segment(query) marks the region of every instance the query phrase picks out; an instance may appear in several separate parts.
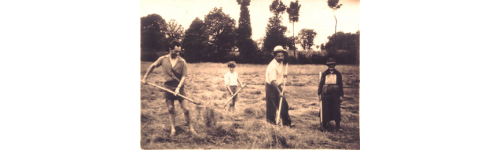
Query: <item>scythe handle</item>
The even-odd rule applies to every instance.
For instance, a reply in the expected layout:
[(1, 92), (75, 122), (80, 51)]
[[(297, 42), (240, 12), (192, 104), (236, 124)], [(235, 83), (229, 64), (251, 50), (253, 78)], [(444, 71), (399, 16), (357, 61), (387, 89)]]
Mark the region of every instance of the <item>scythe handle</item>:
[[(280, 99), (278, 111), (276, 114), (276, 123), (278, 123), (280, 118), (282, 117), (280, 115), (282, 106), (282, 101), (283, 97), (280, 97)], [(283, 95), (285, 90), (286, 82), (286, 78), (282, 77), (283, 79), (283, 87), (281, 93), (281, 95)], [(285, 70), (285, 74), (287, 75), (287, 72), (288, 64), (287, 62)], [(282, 127), (282, 122), (280, 124)], [(283, 77), (283, 74), (282, 75)]]
[[(322, 105), (322, 101), (323, 100), (319, 99), (320, 103), (319, 101), (320, 105), (320, 127), (322, 125), (323, 121), (323, 116)], [(319, 82), (321, 82), (321, 74), (323, 73), (319, 72)]]
[[(151, 85), (152, 85), (156, 87), (171, 93), (174, 94), (175, 94), (175, 92), (163, 87), (159, 86), (155, 84), (149, 83), (145, 83)], [(196, 102), (193, 100), (187, 97), (180, 94), (177, 95), (189, 101), (194, 104), (199, 105), (202, 103)]]

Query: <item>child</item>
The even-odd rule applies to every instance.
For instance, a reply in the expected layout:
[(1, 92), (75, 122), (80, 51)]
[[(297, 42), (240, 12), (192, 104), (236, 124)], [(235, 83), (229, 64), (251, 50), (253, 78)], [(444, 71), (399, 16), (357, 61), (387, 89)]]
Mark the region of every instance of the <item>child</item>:
[[(230, 61), (229, 63), (228, 61), (228, 66), (229, 70), (224, 76), (225, 85), (228, 91), (229, 91), (230, 97), (237, 91), (237, 87), (242, 85), (238, 78), (238, 76), (237, 72), (234, 71), (236, 64), (234, 61)], [(238, 94), (233, 97), (232, 103), (231, 103), (229, 108), (228, 111), (232, 111), (231, 110), (232, 107), (234, 113), (235, 108), (235, 102), (236, 102), (238, 98)], [(239, 82), (239, 86), (238, 84)]]

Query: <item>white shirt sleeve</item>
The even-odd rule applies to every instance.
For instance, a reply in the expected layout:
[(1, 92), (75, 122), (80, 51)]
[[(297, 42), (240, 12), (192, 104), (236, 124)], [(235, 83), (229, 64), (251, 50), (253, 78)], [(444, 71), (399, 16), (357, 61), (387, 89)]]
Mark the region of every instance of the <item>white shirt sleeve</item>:
[(266, 82), (269, 84), (271, 84), (272, 81), (277, 79), (277, 75), (276, 64), (274, 63), (274, 59), (268, 66), (267, 70), (266, 71)]

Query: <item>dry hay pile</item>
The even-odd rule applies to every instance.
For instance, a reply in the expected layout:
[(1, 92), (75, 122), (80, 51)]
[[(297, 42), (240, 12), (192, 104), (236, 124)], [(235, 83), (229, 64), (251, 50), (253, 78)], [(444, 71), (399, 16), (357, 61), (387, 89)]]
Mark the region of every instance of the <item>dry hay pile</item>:
[(266, 111), (264, 107), (250, 107), (252, 108), (248, 108), (244, 109), (244, 114), (246, 118), (253, 118), (260, 119), (265, 117), (266, 113)]
[(220, 116), (220, 113), (216, 112), (215, 109), (214, 110), (216, 104), (210, 95), (203, 95), (202, 98), (205, 99), (202, 104), (198, 105), (195, 106), (195, 109), (198, 115), (197, 120), (199, 121), (201, 120), (205, 126), (210, 127), (215, 126), (217, 123), (217, 117)]

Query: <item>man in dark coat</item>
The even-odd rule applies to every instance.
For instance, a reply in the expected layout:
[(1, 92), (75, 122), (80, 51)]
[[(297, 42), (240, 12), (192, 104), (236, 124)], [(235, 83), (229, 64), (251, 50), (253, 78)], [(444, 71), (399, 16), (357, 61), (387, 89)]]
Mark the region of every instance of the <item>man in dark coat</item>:
[(336, 63), (335, 59), (329, 58), (326, 64), (329, 68), (321, 74), (321, 80), (318, 89), (318, 94), (320, 101), (322, 104), (321, 112), (322, 111), (322, 121), (321, 127), (324, 129), (329, 121), (335, 120), (335, 128), (336, 130), (340, 129), (341, 113), (340, 107), (341, 101), (340, 97), (344, 97), (343, 87), (342, 76), (340, 72), (335, 69)]

